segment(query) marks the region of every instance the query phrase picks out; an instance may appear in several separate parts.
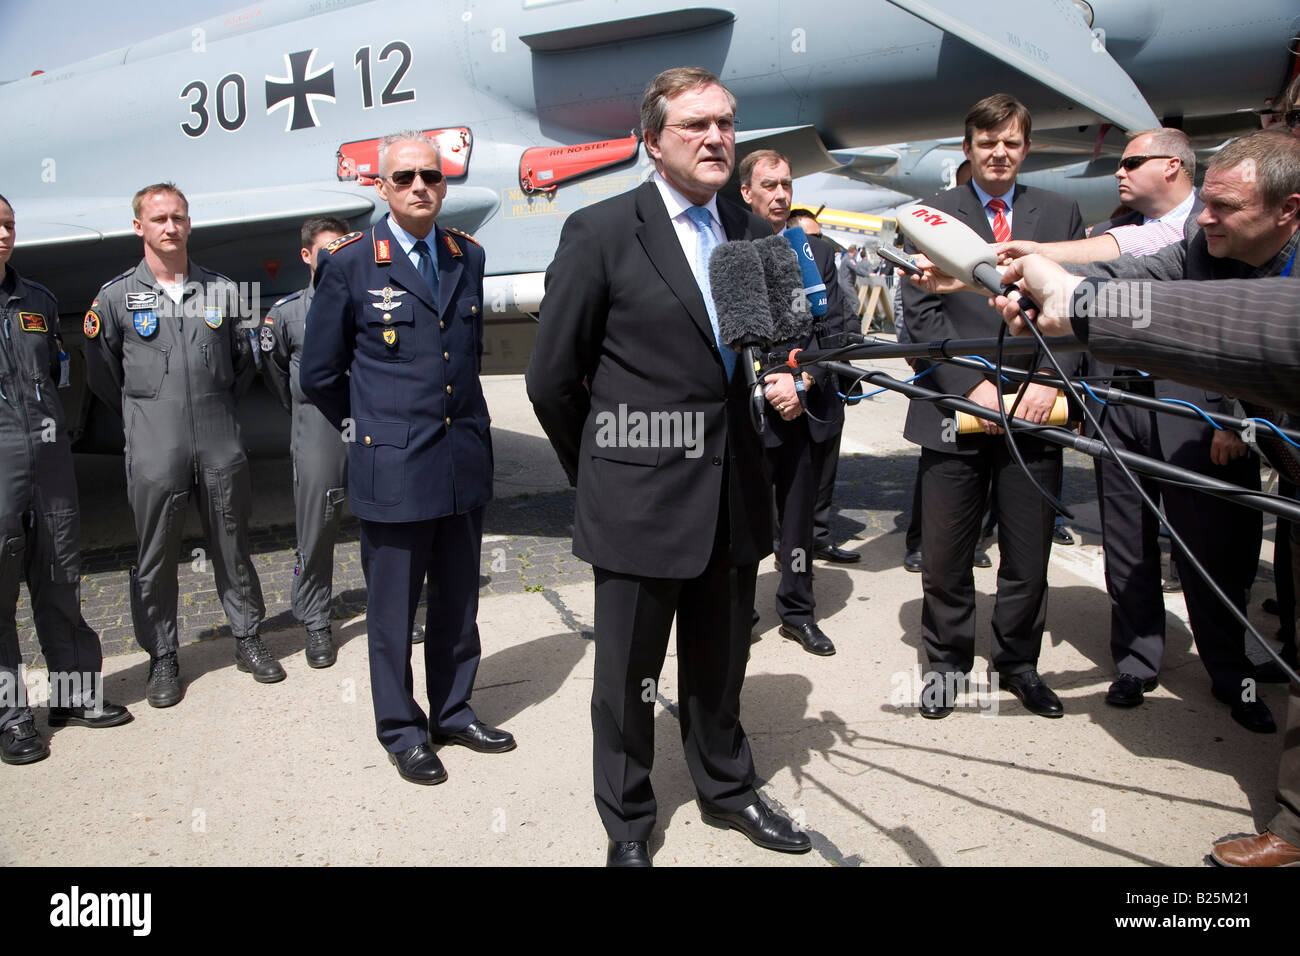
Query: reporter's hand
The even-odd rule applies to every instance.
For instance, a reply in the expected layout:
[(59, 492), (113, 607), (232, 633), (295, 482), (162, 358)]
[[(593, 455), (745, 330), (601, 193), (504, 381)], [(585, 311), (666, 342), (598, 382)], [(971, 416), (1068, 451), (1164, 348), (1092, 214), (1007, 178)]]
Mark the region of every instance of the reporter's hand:
[(767, 374), (764, 380), (767, 384), (764, 391), (765, 399), (780, 415), (783, 420), (790, 421), (803, 413), (803, 406), (796, 392), (793, 375), (785, 372)]
[[(982, 380), (964, 396), (973, 402), (991, 410), (996, 411), (1002, 407), (1000, 392), (994, 384), (987, 380)], [(982, 428), (986, 434), (994, 435), (1003, 434), (1002, 428), (993, 421), (981, 419)]]
[(1020, 239), (993, 243), (992, 247), (998, 257), (998, 263), (1005, 264), (1023, 257), (1039, 253), (1039, 243), (1029, 240)]
[(1247, 454), (1250, 447), (1235, 433), (1226, 429), (1214, 432), (1211, 445), (1210, 454), (1212, 463), (1219, 466), (1227, 465), (1231, 461)]
[[(1058, 264), (1040, 255), (1030, 255), (1013, 261), (1003, 271), (1003, 283), (1019, 283), (1020, 287), (1043, 308), (1040, 315), (1030, 309), (1029, 320), (1035, 321), (1041, 334), (1048, 337), (1070, 335), (1073, 331), (1070, 321), (1070, 307), (1074, 292), (1082, 278), (1071, 274)], [(1017, 335), (1030, 334), (1020, 308), (1018, 295), (1014, 291), (1010, 297), (1001, 295), (989, 299), (990, 305), (1001, 313), (1011, 332)]]
[(925, 256), (919, 253), (911, 257), (915, 264), (924, 271), (922, 276), (914, 276), (899, 268), (894, 271), (899, 279), (906, 278), (915, 286), (929, 292), (937, 294), (946, 294), (959, 291), (983, 291), (971, 289), (960, 280), (952, 277), (940, 270)]

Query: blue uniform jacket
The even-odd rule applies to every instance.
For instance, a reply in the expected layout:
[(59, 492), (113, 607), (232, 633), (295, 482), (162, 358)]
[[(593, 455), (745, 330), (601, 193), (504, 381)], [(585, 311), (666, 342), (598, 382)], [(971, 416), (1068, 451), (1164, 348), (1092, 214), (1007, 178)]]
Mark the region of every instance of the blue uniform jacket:
[(489, 502), (492, 492), (493, 460), (488, 411), (479, 380), (483, 342), (483, 251), (472, 239), (437, 228), (430, 238), (437, 254), (438, 302), (394, 238), (385, 219), (369, 230), (337, 239), (320, 258), (300, 366), (300, 382), (303, 393), (349, 441), (349, 498), (352, 511), (359, 519), (383, 522), (412, 522), (465, 513)]

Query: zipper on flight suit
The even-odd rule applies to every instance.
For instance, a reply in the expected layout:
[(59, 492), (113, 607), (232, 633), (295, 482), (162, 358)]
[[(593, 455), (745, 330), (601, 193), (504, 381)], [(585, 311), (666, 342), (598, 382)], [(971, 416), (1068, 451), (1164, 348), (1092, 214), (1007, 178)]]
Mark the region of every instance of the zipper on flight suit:
[(188, 356), (185, 350), (186, 343), (183, 318), (185, 298), (184, 293), (180, 303), (172, 302), (179, 310), (177, 317), (178, 340), (182, 347), (182, 365), (184, 373), (187, 409), (191, 428), (190, 432), (194, 487), (197, 489), (199, 485), (199, 474), (198, 453), (196, 441), (196, 427), (191, 389)]

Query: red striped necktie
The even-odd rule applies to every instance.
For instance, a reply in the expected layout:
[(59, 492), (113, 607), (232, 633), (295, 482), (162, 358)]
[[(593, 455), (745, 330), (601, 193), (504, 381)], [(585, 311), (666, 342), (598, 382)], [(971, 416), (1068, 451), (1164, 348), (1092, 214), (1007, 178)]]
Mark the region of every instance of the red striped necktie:
[(987, 208), (993, 211), (994, 215), (992, 226), (995, 242), (1005, 242), (1011, 240), (1011, 231), (1004, 214), (1007, 207), (1005, 202), (999, 198), (995, 198), (988, 201)]

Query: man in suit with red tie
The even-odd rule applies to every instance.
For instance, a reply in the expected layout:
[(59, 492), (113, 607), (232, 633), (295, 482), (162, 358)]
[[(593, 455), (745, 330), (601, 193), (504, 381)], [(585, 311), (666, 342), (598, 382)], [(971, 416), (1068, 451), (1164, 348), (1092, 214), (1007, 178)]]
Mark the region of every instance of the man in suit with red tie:
[[(923, 639), (930, 666), (920, 704), (921, 716), (936, 720), (951, 714), (956, 680), (973, 668), (975, 649), (975, 591), (972, 562), (989, 487), (993, 485), (1000, 554), (997, 598), (992, 620), (991, 671), (1032, 712), (1049, 718), (1063, 715), (1062, 703), (1038, 675), (1037, 664), (1045, 618), (1053, 510), (1014, 460), (998, 427), (987, 421), (981, 434), (959, 435), (951, 413), (932, 403), (911, 401), (903, 435), (922, 447), (920, 469), (922, 511)], [(969, 184), (936, 195), (929, 205), (955, 216), (990, 242), (1017, 239), (1052, 241), (1083, 238), (1084, 229), (1077, 203), (1057, 194), (1016, 184), (1017, 173), (1030, 147), (1031, 116), (1018, 99), (999, 93), (977, 102), (966, 117), (963, 150), (973, 169)], [(908, 284), (901, 289), (906, 325), (915, 341), (995, 336), (1002, 319), (983, 300), (969, 295), (938, 296)], [(993, 375), (938, 363), (927, 378), (936, 391), (963, 396), (992, 410), (998, 407), (1002, 392)], [(1054, 492), (1060, 488), (1062, 461), (1061, 449), (1031, 438), (1017, 439), (1028, 470), (1043, 488)], [(1023, 390), (1016, 416), (1037, 422), (1046, 421), (1059, 392), (1049, 386), (1029, 385)]]
[[(744, 375), (734, 352), (721, 343), (708, 278), (708, 253), (722, 241), (760, 238), (772, 234), (768, 223), (715, 196), (734, 169), (735, 98), (715, 76), (701, 69), (677, 68), (657, 75), (642, 98), (641, 125), (655, 175), (634, 190), (580, 210), (567, 219), (547, 279), (538, 335), (527, 374), (528, 395), (565, 471), (577, 489), (573, 553), (594, 565), (596, 646), (592, 704), (596, 804), (610, 839), (609, 866), (650, 866), (647, 844), (655, 823), (656, 805), (649, 777), (653, 760), (656, 687), (675, 617), (679, 719), (687, 761), (707, 823), (739, 830), (761, 847), (805, 853), (810, 839), (758, 799), (751, 748), (739, 720), (739, 702), (749, 648), (757, 565), (771, 545), (770, 485), (764, 474), (762, 445), (748, 418)], [(690, 442), (659, 434), (654, 442), (614, 433), (616, 420), (676, 421), (694, 426)], [(788, 420), (801, 412), (791, 375), (771, 375), (767, 399)]]

